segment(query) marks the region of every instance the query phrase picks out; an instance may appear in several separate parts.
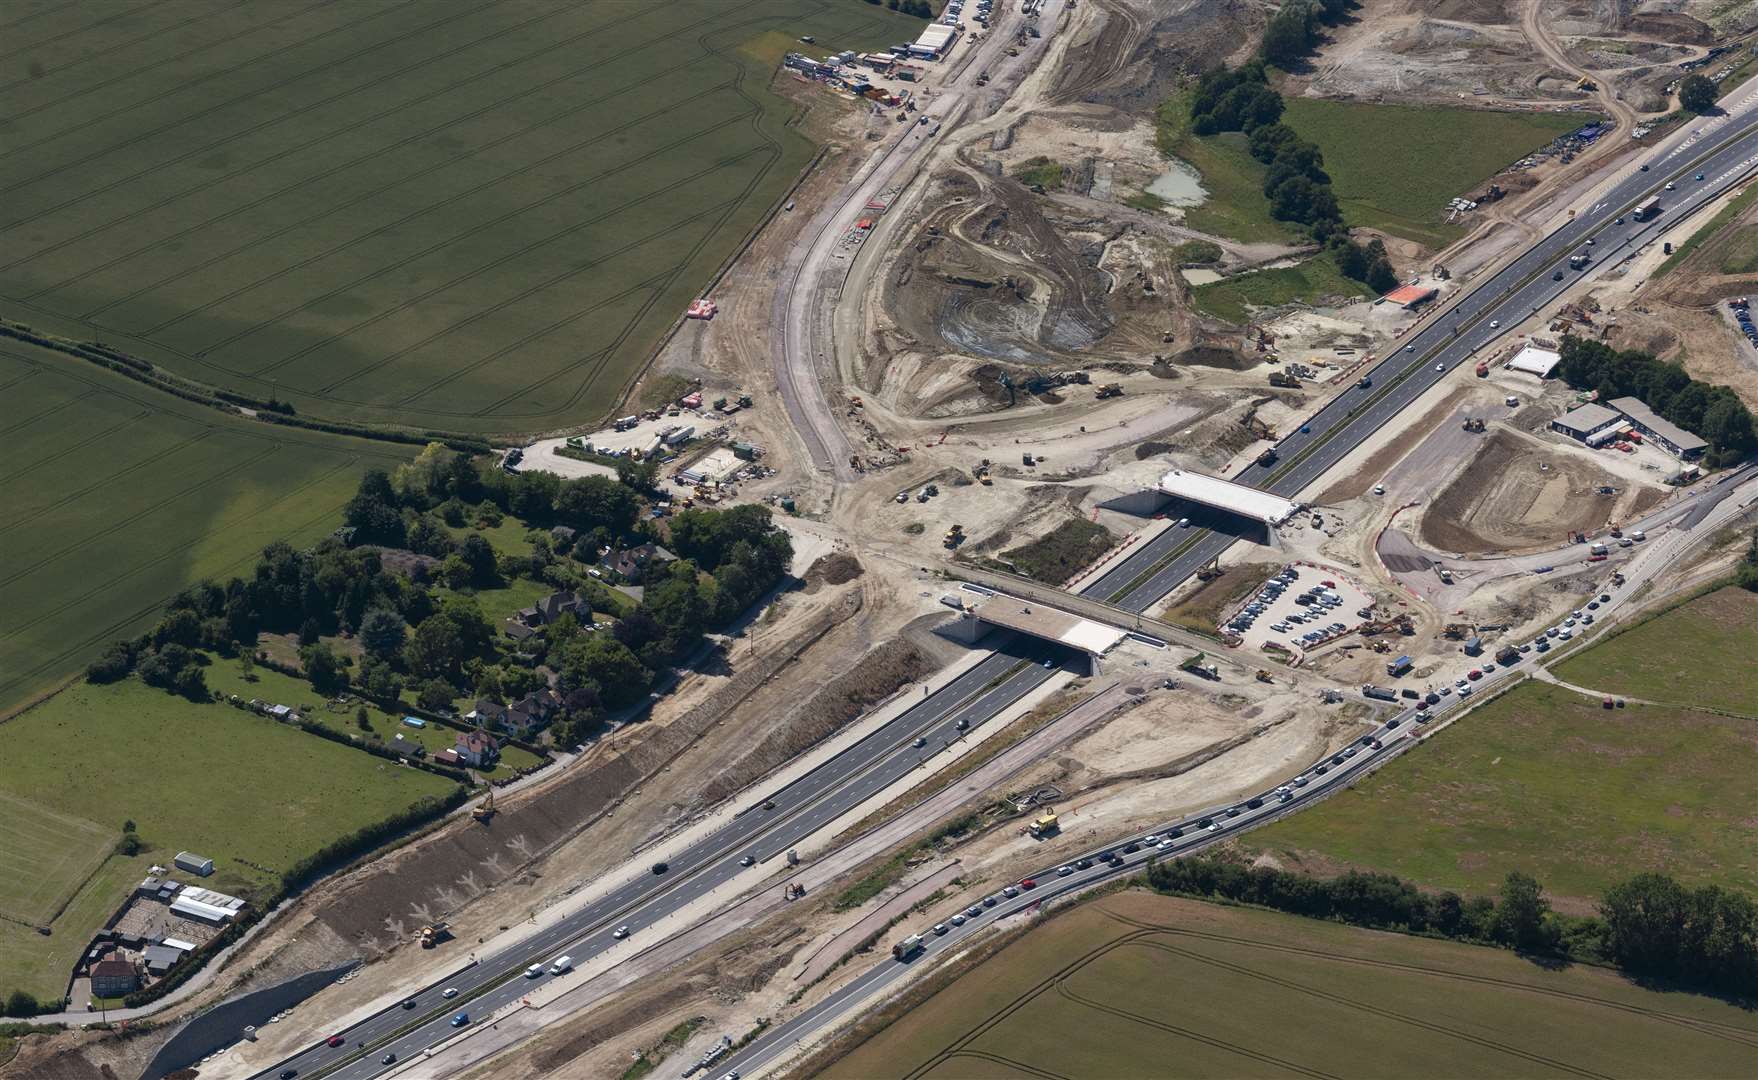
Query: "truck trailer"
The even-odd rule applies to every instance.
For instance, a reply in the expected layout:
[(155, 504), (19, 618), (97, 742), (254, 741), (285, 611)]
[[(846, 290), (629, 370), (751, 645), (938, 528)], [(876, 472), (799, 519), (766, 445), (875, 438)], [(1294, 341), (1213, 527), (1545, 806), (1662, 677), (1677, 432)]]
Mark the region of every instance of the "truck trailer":
[(907, 961), (922, 951), (924, 947), (924, 940), (921, 934), (913, 934), (894, 944), (892, 951), (895, 959), (902, 961)]
[(1364, 684), (1361, 689), (1362, 695), (1368, 698), (1394, 702), (1398, 700), (1398, 694), (1393, 690), (1370, 684)]

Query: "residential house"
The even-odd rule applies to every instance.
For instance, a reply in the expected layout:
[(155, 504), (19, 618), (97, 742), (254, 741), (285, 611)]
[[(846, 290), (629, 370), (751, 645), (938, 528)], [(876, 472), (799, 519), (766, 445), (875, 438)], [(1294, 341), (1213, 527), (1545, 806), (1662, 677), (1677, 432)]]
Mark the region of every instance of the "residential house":
[(657, 567), (676, 560), (676, 556), (657, 544), (645, 543), (635, 547), (607, 552), (601, 559), (600, 566), (625, 581), (634, 584), (640, 584), (644, 579), (650, 567)]
[(90, 968), (90, 977), (92, 993), (95, 997), (112, 998), (132, 993), (139, 988), (140, 978), (138, 970), (134, 964), (124, 959), (113, 958), (100, 961)]
[(528, 694), (503, 710), (495, 721), (499, 729), (517, 737), (526, 737), (550, 719), (561, 706), (561, 696), (548, 687)]
[(523, 641), (537, 634), (542, 627), (552, 623), (563, 614), (572, 613), (584, 623), (591, 623), (590, 605), (584, 602), (572, 591), (550, 593), (532, 607), (521, 610), (504, 624), (503, 631), (515, 641)]
[(499, 745), (497, 740), (485, 731), (478, 729), (472, 731), (459, 733), (455, 741), (455, 753), (460, 760), (473, 767), (492, 767), (499, 757)]
[(464, 719), (484, 728), (500, 727), (504, 722), (507, 708), (489, 699), (478, 699), (473, 709), (464, 715)]

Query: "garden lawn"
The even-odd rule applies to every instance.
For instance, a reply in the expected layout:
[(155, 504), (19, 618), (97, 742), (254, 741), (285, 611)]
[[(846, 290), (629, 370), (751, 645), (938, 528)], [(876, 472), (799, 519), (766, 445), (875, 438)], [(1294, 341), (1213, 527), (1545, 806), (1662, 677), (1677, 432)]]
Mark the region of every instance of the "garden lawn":
[(1318, 254), (1295, 266), (1242, 273), (1216, 282), (1193, 287), (1191, 293), (1194, 305), (1201, 311), (1235, 324), (1251, 322), (1253, 310), (1272, 308), (1292, 303), (1319, 304), (1330, 298), (1349, 300), (1374, 296), (1373, 290), (1365, 284), (1344, 277), (1329, 254)]
[(1712, 707), (1758, 716), (1758, 645), (1758, 594), (1730, 586), (1686, 602), (1565, 660), (1554, 669), (1559, 677), (1577, 685), (1648, 700)]
[(1512, 869), (1528, 872), (1576, 911), (1588, 911), (1608, 887), (1641, 871), (1662, 871), (1689, 885), (1712, 883), (1758, 893), (1758, 823), (1746, 798), (1758, 769), (1758, 744), (1751, 721), (1674, 708), (1638, 706), (1606, 711), (1598, 701), (1549, 684), (1529, 682), (1486, 704), (1350, 788), (1307, 810), (1240, 838), (1242, 847), (1271, 855), (1287, 866), (1323, 872), (1343, 865), (1385, 871), (1427, 886), (1490, 895)]
[(1492, 175), (1559, 136), (1579, 128), (1594, 118), (1577, 113), (1561, 114), (1386, 105), (1295, 98), (1287, 99), (1283, 122), (1320, 148), (1348, 224), (1374, 228), (1439, 249), (1463, 235), (1464, 225), (1446, 224), (1444, 207), (1450, 199), (1478, 193)]
[(134, 857), (112, 855), (54, 922), (50, 938), (8, 921), (0, 921), (0, 989), (22, 988), (49, 998), (64, 992), (66, 975), (79, 950), (153, 863), (165, 863), (180, 849), (213, 857), (217, 873), (203, 884), (247, 897), (273, 885), (278, 874), (332, 841), (431, 796), (442, 797), (454, 786), (442, 777), (403, 767), (224, 704), (193, 704), (131, 679), (105, 686), (78, 683), (6, 723), (7, 761), (0, 773), (0, 795), (66, 817), (92, 822), (117, 838), (124, 820), (132, 819), (149, 849)]

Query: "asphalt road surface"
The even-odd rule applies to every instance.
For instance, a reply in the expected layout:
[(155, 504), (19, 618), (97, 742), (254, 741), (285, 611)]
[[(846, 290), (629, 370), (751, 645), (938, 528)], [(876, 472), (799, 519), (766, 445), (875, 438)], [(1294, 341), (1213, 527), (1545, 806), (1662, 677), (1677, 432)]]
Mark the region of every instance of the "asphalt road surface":
[[(451, 1021), (461, 1011), (474, 1022), (530, 992), (535, 982), (522, 976), (526, 967), (567, 953), (578, 967), (609, 949), (627, 950), (631, 956), (645, 947), (642, 930), (746, 871), (740, 861), (748, 855), (758, 861), (753, 874), (771, 873), (790, 847), (900, 778), (1058, 673), (1058, 662), (1082, 664), (1072, 651), (1024, 637), (1015, 640), (818, 768), (776, 791), (751, 798), (750, 806), (716, 832), (667, 859), (666, 872), (638, 877), (556, 925), (535, 930), (514, 948), (479, 959), (418, 996), (412, 1010), (394, 1006), (339, 1032), (345, 1045), (331, 1048), (327, 1039), (255, 1075), (270, 1078), (292, 1068), (302, 1077), (368, 1078), (393, 1067), (380, 1060), (391, 1052), (401, 1061), (457, 1033)], [(612, 935), (622, 925), (630, 932), (621, 941)], [(440, 996), (447, 987), (459, 990), (455, 999)]]
[[(1758, 165), (1758, 107), (1703, 125), (1703, 133), (1675, 149), (1650, 156), (1647, 173), (1634, 168), (1607, 194), (1469, 293), (1449, 313), (1423, 326), (1366, 373), (1371, 385), (1341, 393), (1275, 446), (1278, 460), (1267, 466), (1250, 464), (1229, 478), (1290, 498), (1305, 488), (1457, 367), (1470, 362), (1506, 331), (1569, 289), (1589, 270), (1620, 261), (1691, 211), (1716, 198)], [(1195, 528), (1168, 530), (1080, 589), (1080, 593), (1138, 613), (1147, 609), (1238, 539), (1235, 534)], [(1652, 193), (1661, 196), (1662, 211), (1648, 222), (1633, 221), (1631, 209)], [(1592, 262), (1581, 271), (1568, 268), (1568, 259), (1586, 251)]]
[[(400, 1061), (457, 1033), (449, 1021), (458, 1011), (480, 1017), (516, 1000), (531, 989), (520, 973), (529, 964), (569, 953), (577, 966), (608, 949), (640, 950), (642, 930), (738, 874), (743, 854), (768, 860), (917, 766), (922, 755), (959, 736), (959, 719), (975, 728), (1054, 674), (1040, 665), (1051, 646), (1023, 642), (986, 658), (970, 671), (813, 772), (769, 796), (775, 810), (758, 809), (761, 799), (715, 834), (672, 858), (666, 874), (638, 879), (553, 927), (538, 930), (511, 950), (484, 958), (443, 983), (460, 993), (449, 1002), (430, 990), (408, 1011), (394, 1006), (341, 1032), (346, 1045), (332, 1049), (322, 1042), (255, 1075), (271, 1078), (290, 1068), (302, 1076), (371, 1077), (392, 1068), (379, 1059), (393, 1051)], [(1299, 492), (1453, 369), (1503, 333), (1490, 320), (1511, 326), (1571, 286), (1581, 273), (1566, 270), (1568, 255), (1587, 249), (1595, 262), (1616, 261), (1685, 213), (1720, 194), (1758, 163), (1758, 110), (1746, 110), (1702, 127), (1702, 134), (1651, 161), (1651, 172), (1632, 171), (1606, 196), (1473, 290), (1451, 312), (1416, 333), (1370, 371), (1371, 386), (1340, 395), (1277, 446), (1279, 460), (1269, 467), (1249, 466), (1233, 478), (1285, 496)], [(1231, 534), (1175, 527), (1079, 591), (1142, 612), (1235, 541)], [(1187, 836), (1159, 855), (1187, 851), (1242, 827), (1284, 813), (1405, 745), (1414, 710), (1397, 717), (1403, 731), (1382, 750), (1368, 746), (1320, 775), (1316, 766), (1287, 802), (1273, 798), (1232, 818), (1215, 817), (1215, 832), (1186, 828), (1206, 814), (1164, 827), (1185, 827)], [(900, 975), (910, 964), (884, 964), (716, 1068), (747, 1071), (768, 1061), (844, 1003)], [(1033, 890), (930, 942), (929, 955), (1002, 915), (1139, 866), (1150, 857), (1145, 849), (1125, 858), (1123, 871), (1102, 863), (1064, 878), (1052, 874)], [(1670, 181), (1677, 190), (1662, 193), (1663, 211), (1651, 222), (1632, 223), (1629, 210)], [(622, 924), (631, 928), (627, 941), (611, 937)]]

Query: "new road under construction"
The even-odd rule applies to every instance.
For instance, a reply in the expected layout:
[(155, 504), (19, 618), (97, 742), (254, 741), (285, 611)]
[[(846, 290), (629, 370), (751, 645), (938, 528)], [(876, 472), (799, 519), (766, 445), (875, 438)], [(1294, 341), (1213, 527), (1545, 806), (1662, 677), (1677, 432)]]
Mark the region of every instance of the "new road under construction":
[[(219, 1073), (253, 1078), (593, 1074), (676, 1051), (705, 1077), (777, 1076), (946, 960), (1053, 904), (1298, 812), (1368, 775), (1606, 625), (1634, 618), (1751, 511), (1758, 467), (1698, 473), (1652, 437), (1591, 440), (1552, 424), (1585, 403), (1524, 360), (1555, 353), (1549, 329), (1649, 268), (1758, 170), (1758, 92), (1728, 85), (1718, 114), (1609, 155), (1607, 172), (1563, 173), (1524, 229), (1462, 235), (1417, 291), (1430, 303), (1305, 304), (1225, 328), (1190, 309), (1192, 262), (1240, 275), (1275, 271), (1294, 245), (1209, 237), (1153, 199), (1125, 200), (1120, 160), (1154, 142), (1153, 124), (1117, 104), (1153, 96), (1127, 80), (1155, 67), (1156, 30), (1207, 34), (1224, 21), (1166, 27), (1130, 3), (964, 0), (891, 55), (922, 64), (902, 113), (861, 98), (801, 112), (831, 145), (716, 285), (711, 318), (692, 318), (661, 346), (649, 378), (690, 383), (698, 401), (741, 388), (738, 437), (765, 447), (764, 467), (726, 497), (774, 507), (796, 550), (795, 582), (714, 644), (734, 678), (797, 628), (795, 605), (868, 604), (857, 651), (793, 653), (767, 679), (803, 695), (883, 641), (905, 641), (925, 658), (786, 760), (711, 798), (687, 790), (702, 763), (680, 755), (614, 801), (615, 858), (588, 875), (533, 864), (516, 910), (491, 887), (436, 912), (469, 935), (364, 967), (372, 993), (319, 992), (279, 1030), (218, 1054)], [(1423, 518), (1480, 460), (1523, 471), (1516, 512), (1569, 523), (1568, 533), (1486, 552), (1439, 545)], [(755, 743), (770, 736), (776, 704), (759, 696), (727, 709), (714, 737)], [(496, 829), (496, 810), (543, 797), (543, 779), (457, 827)], [(794, 79), (795, 54), (776, 81), (803, 104), (835, 97)]]

